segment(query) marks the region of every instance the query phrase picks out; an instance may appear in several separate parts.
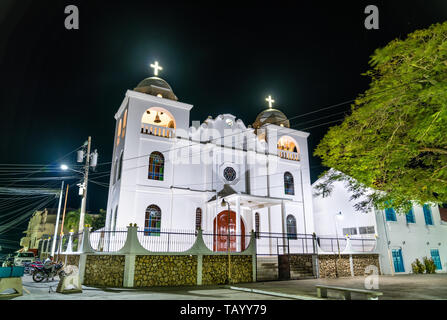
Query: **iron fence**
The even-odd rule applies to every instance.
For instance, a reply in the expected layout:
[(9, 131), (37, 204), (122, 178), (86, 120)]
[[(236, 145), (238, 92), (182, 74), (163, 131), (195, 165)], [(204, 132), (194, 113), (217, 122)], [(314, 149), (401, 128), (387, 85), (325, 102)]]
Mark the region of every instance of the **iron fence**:
[(228, 248), (230, 252), (241, 252), (247, 249), (250, 244), (250, 240), (251, 236), (246, 234), (226, 233), (222, 233), (204, 232), (202, 235), (207, 248), (213, 251), (217, 251), (228, 252)]
[(283, 233), (276, 233), (260, 232), (256, 233), (257, 245), (257, 255), (271, 255), (294, 254), (312, 254), (316, 253), (316, 248), (314, 236), (311, 234)]
[(182, 230), (178, 229), (174, 230), (158, 229), (154, 230), (146, 229), (145, 230), (137, 231), (138, 238), (141, 245), (147, 250), (154, 252), (182, 252), (187, 250), (191, 248), (194, 244), (196, 240), (197, 234), (195, 230)]
[(96, 251), (103, 252), (116, 252), (123, 248), (127, 238), (127, 229), (118, 229), (116, 230), (98, 230), (90, 233), (89, 239), (91, 247)]

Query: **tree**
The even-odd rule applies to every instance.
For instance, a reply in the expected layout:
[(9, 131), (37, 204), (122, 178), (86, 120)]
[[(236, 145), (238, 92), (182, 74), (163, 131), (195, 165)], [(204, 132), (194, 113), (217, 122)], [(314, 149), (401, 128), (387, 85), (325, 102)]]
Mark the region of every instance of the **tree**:
[(318, 193), (328, 192), (332, 181), (347, 180), (354, 191), (354, 198), (372, 189), (367, 201), (357, 204), (359, 210), (367, 210), (374, 206), (380, 209), (393, 206), (398, 212), (408, 212), (412, 200), (421, 205), (427, 202), (439, 204), (447, 201), (447, 21), (412, 33), (404, 40), (395, 39), (384, 47), (375, 51), (370, 60), (371, 69), (364, 74), (371, 77), (370, 88), (356, 99), (351, 109), (351, 114), (346, 117), (342, 124), (330, 128), (315, 150), (315, 155), (321, 157), (323, 165), (336, 169), (329, 173), (326, 185), (318, 185)]
[[(79, 227), (80, 215), (80, 209), (76, 209), (78, 210), (70, 211), (65, 215), (64, 229), (68, 230), (72, 230), (77, 233)], [(84, 223), (87, 224), (91, 225), (93, 220), (91, 215), (87, 213), (86, 212), (84, 219)]]
[(92, 231), (95, 231), (105, 226), (106, 216), (106, 210), (102, 209), (99, 210), (99, 215), (93, 219), (91, 226), (92, 224)]

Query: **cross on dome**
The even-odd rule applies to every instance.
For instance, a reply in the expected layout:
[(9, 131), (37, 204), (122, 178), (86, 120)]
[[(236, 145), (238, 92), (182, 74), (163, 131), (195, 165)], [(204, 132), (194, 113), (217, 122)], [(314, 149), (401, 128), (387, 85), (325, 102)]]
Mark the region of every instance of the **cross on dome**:
[(275, 101), (275, 99), (274, 101), (270, 95), (269, 95), (267, 99), (266, 97), (266, 100), (269, 104), (269, 109), (272, 109), (272, 103), (276, 102)]
[(163, 68), (158, 64), (158, 60), (157, 62), (156, 60), (154, 64), (150, 64), (150, 67), (154, 69), (154, 75), (157, 76), (158, 76), (158, 70), (162, 70)]

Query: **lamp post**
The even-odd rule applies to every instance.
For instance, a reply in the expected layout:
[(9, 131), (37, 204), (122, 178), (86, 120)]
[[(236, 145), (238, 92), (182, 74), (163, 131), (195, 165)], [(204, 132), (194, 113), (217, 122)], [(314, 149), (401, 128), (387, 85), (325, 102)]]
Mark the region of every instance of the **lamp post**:
[(342, 213), (340, 212), (338, 212), (335, 216), (335, 227), (337, 243), (338, 251), (339, 258), (341, 258), (339, 242), (338, 236), (337, 219), (343, 219)]
[[(341, 259), (340, 249), (338, 236), (338, 232), (337, 219), (343, 219), (343, 217), (341, 211), (337, 213), (336, 213), (334, 217), (335, 225), (336, 238), (337, 242), (338, 252), (338, 258)], [(338, 270), (337, 263), (337, 259), (335, 259), (335, 265), (336, 277), (338, 277)]]
[(231, 284), (231, 264), (230, 245), (230, 203), (228, 202), (223, 198), (221, 204), (222, 207), (228, 206), (227, 215), (227, 245), (228, 263), (228, 283)]

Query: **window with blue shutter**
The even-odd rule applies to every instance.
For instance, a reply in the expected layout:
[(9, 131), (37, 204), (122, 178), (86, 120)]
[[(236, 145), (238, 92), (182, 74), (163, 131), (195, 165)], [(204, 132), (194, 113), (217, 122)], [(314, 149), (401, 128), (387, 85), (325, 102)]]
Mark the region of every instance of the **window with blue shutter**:
[(396, 216), (395, 210), (392, 208), (386, 208), (385, 210), (386, 220), (389, 221), (397, 221)]
[(402, 255), (402, 250), (400, 249), (394, 249), (393, 248), (392, 253), (394, 268), (395, 272), (405, 272)]
[(406, 222), (409, 223), (415, 223), (415, 218), (413, 208), (412, 208), (407, 212), (406, 217)]
[(431, 209), (429, 205), (428, 204), (424, 204), (423, 209), (425, 221), (426, 225), (433, 225), (433, 222)]
[(442, 266), (439, 254), (439, 250), (437, 249), (432, 249), (430, 250), (431, 256), (435, 264), (437, 270), (442, 270)]

